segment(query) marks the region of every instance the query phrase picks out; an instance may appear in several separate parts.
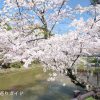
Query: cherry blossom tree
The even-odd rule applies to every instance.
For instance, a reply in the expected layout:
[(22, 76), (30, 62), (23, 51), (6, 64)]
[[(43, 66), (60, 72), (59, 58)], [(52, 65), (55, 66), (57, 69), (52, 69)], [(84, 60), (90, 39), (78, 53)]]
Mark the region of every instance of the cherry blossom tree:
[[(68, 1), (69, 0), (51, 0), (53, 1), (49, 0), (6, 0), (5, 5), (3, 9), (5, 11), (3, 11), (5, 15), (6, 16), (12, 19), (13, 21), (14, 19), (14, 25), (15, 23), (17, 27), (18, 25), (17, 30), (19, 26), (19, 28), (22, 31), (26, 32), (26, 29), (28, 34), (34, 32), (34, 30), (38, 30), (37, 29), (41, 30), (41, 33), (44, 34), (44, 38), (46, 38), (50, 37), (51, 34), (52, 36), (52, 32), (56, 25), (58, 23), (64, 19), (66, 18), (70, 18), (70, 19), (72, 18), (72, 14), (73, 12), (71, 8), (67, 5)], [(11, 12), (13, 13), (10, 13)]]

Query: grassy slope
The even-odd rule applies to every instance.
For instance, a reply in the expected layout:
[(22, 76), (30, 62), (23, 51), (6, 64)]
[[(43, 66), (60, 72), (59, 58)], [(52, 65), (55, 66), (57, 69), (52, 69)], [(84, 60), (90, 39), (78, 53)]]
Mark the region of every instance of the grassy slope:
[(40, 66), (42, 65), (36, 64), (32, 65), (36, 68), (31, 67), (33, 68), (25, 69), (21, 69), (13, 71), (8, 71), (5, 73), (1, 73), (0, 76), (0, 90), (7, 90), (16, 88), (19, 89), (23, 87), (23, 88), (27, 86), (28, 85), (32, 86), (33, 85), (37, 84), (38, 81), (45, 80), (47, 77), (47, 73), (44, 73), (41, 67)]

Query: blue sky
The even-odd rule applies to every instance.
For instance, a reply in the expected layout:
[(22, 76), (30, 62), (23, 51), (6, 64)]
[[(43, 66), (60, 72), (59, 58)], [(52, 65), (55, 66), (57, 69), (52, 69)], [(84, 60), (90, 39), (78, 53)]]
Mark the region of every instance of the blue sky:
[(0, 0), (0, 10), (2, 8), (4, 1), (5, 0)]
[[(65, 21), (64, 19), (63, 22), (59, 23), (61, 24), (56, 25), (55, 30), (54, 28), (54, 33), (62, 34), (65, 33), (71, 29), (67, 26), (69, 25), (64, 23)], [(87, 6), (91, 5), (90, 4), (90, 0), (69, 0), (69, 6), (71, 6), (73, 8), (79, 4), (84, 7)], [(89, 15), (87, 14), (82, 14), (84, 15), (79, 16), (81, 15), (77, 15), (77, 19), (80, 19), (78, 18), (83, 17), (85, 20), (88, 19)], [(2, 8), (4, 0), (0, 0), (0, 10)], [(69, 23), (71, 23), (71, 21), (69, 20), (65, 20)]]
[(70, 0), (69, 4), (71, 7), (75, 7), (78, 3), (79, 4), (83, 6), (88, 6), (90, 4), (90, 0)]
[[(66, 25), (64, 22), (63, 20), (63, 22), (57, 25), (56, 26), (54, 30), (57, 34), (63, 34), (68, 32), (68, 31), (73, 29), (74, 28), (69, 28), (67, 23)], [(91, 5), (90, 4), (90, 0), (69, 0), (69, 6), (73, 8), (79, 4), (84, 7)], [(90, 17), (86, 12), (85, 14), (79, 15), (77, 15), (77, 19), (80, 19), (78, 18), (82, 17), (86, 20)], [(69, 23), (71, 23), (71, 21), (69, 20), (65, 20)]]

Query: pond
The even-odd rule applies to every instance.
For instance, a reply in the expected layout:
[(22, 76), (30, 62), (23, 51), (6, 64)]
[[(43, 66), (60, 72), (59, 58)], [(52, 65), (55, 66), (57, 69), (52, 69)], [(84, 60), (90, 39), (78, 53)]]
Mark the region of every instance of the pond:
[[(53, 82), (48, 82), (47, 80), (48, 74), (49, 72), (44, 73), (41, 68), (37, 67), (36, 68), (24, 70), (20, 70), (19, 72), (19, 70), (10, 72), (7, 72), (3, 74), (1, 72), (0, 81), (0, 100), (71, 100), (69, 99), (73, 98), (73, 91), (77, 89), (78, 88), (79, 90), (79, 88), (75, 86), (75, 85), (71, 83), (69, 78), (62, 76), (58, 76), (57, 80)], [(64, 86), (62, 85), (62, 81), (63, 81), (67, 84)]]

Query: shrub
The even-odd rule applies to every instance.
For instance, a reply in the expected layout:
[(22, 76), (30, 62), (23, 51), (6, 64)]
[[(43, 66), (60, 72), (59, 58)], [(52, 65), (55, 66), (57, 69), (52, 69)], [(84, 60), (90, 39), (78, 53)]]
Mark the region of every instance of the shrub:
[(12, 68), (21, 68), (23, 64), (20, 62), (13, 62), (15, 63), (11, 63), (10, 66)]
[(36, 60), (35, 60), (31, 63), (34, 64), (32, 63), (36, 64), (39, 64), (40, 63), (38, 59)]

